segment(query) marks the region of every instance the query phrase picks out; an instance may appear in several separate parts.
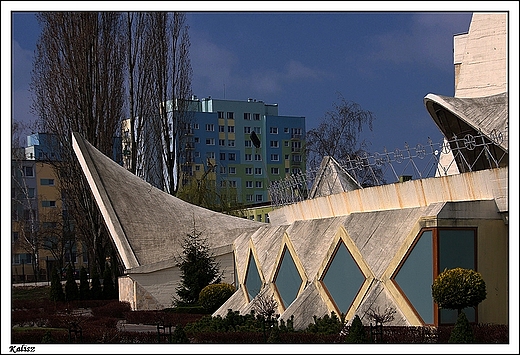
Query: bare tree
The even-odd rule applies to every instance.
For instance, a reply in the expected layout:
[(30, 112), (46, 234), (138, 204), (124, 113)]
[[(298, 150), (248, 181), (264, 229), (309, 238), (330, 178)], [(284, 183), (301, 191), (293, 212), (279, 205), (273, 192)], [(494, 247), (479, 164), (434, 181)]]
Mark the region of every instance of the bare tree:
[(191, 81), (192, 71), (189, 56), (190, 39), (184, 13), (172, 12), (149, 12), (151, 13), (126, 14), (127, 56), (129, 109), (128, 142), (128, 169), (158, 188), (175, 195), (178, 190), (182, 162), (186, 160), (189, 153), (185, 146), (189, 126), (193, 113), (189, 112), (188, 107), (191, 94)]
[[(348, 101), (340, 94), (338, 94), (338, 101), (333, 104), (333, 110), (327, 112), (319, 125), (315, 128), (308, 131), (306, 137), (306, 145), (307, 169), (315, 172), (319, 167), (323, 156), (331, 156), (340, 162), (344, 160), (362, 157), (369, 147), (371, 143), (361, 138), (361, 134), (366, 126), (371, 131), (373, 127), (374, 116), (372, 112), (364, 110), (355, 102)], [(368, 186), (373, 185), (374, 179), (370, 174), (364, 174), (362, 181), (358, 181), (363, 186)], [(381, 171), (376, 169), (375, 172), (379, 178), (382, 174)]]
[(52, 162), (59, 184), (63, 201), (75, 222), (78, 236), (87, 246), (91, 254), (89, 258), (103, 271), (105, 260), (110, 244), (101, 216), (72, 148), (72, 132), (78, 132), (105, 155), (113, 157), (114, 139), (120, 126), (123, 115), (123, 102), (124, 98), (123, 73), (124, 55), (121, 43), (121, 17), (120, 13), (104, 12), (44, 12), (37, 15), (42, 31), (38, 41), (33, 69), (31, 88), (34, 97), (33, 110), (39, 118), (40, 131), (54, 135), (56, 139), (56, 146), (51, 148), (57, 153), (59, 158)]

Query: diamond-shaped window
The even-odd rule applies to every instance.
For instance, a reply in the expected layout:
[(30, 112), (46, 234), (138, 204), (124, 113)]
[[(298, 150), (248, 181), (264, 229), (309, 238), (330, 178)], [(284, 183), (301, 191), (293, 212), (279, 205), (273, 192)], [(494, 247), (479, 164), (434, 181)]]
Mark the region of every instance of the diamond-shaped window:
[(247, 272), (245, 280), (245, 285), (249, 296), (249, 300), (251, 300), (261, 291), (262, 283), (255, 260), (251, 252), (249, 256), (248, 267)]
[(281, 263), (274, 280), (275, 285), (282, 300), (285, 308), (287, 308), (296, 298), (303, 281), (297, 269), (293, 259), (290, 253), (285, 245), (282, 255)]
[(324, 286), (334, 301), (340, 312), (347, 313), (365, 280), (365, 277), (343, 242), (340, 242), (336, 248), (335, 252), (325, 271), (324, 275), (321, 280)]
[(433, 324), (433, 305), (431, 291), (431, 286), (433, 282), (433, 268), (432, 264), (433, 258), (433, 251), (432, 230), (427, 230), (422, 233), (393, 278), (406, 297), (426, 324)]

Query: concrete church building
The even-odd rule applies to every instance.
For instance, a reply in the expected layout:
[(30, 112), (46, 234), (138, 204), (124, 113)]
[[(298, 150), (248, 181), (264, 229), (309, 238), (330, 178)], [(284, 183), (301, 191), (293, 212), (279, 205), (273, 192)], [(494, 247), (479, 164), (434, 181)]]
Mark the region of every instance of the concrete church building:
[(221, 214), (188, 204), (149, 185), (98, 151), (78, 134), (73, 134), (74, 148), (126, 271), (119, 279), (119, 299), (130, 303), (133, 310), (158, 309), (170, 307), (180, 275), (174, 259), (181, 253), (181, 240), (195, 228), (206, 237), (225, 274), (224, 282), (236, 284), (237, 290), (214, 315), (226, 316), (228, 308), (246, 314), (255, 308), (255, 301), (264, 297), (274, 297), (280, 319), (287, 320), (294, 316), (294, 329), (304, 329), (316, 317), (344, 313), (349, 322), (357, 313), (367, 324), (366, 310), (396, 310), (392, 325), (436, 325), (456, 322), (456, 311), (439, 310), (431, 296), (431, 285), (435, 277), (446, 268), (460, 267), (471, 268), (481, 273), (487, 285), (487, 298), (475, 309), (464, 310), (469, 320), (481, 323), (508, 324), (509, 298), (508, 153), (508, 101), (506, 63), (507, 31), (507, 14), (474, 13), (468, 34), (455, 35), (456, 97), (428, 94), (424, 99), (425, 107), (446, 138), (446, 155), (452, 152), (450, 169), (440, 169), (438, 176), (363, 188), (330, 158), (325, 158), (321, 168), (334, 168), (335, 174), (322, 173), (313, 183), (311, 198), (281, 206), (270, 213), (270, 223), (262, 223)]

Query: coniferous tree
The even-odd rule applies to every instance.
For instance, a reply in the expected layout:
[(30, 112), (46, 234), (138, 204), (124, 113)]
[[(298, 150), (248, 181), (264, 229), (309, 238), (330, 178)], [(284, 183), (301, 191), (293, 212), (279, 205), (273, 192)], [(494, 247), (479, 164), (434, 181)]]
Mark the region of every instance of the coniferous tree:
[(346, 343), (366, 343), (368, 342), (368, 338), (365, 331), (364, 327), (358, 315), (356, 315), (353, 320), (348, 334), (345, 340)]
[(54, 268), (51, 275), (51, 280), (50, 299), (53, 301), (63, 301), (65, 298), (65, 296), (61, 282), (61, 278), (60, 276), (57, 268)]
[(219, 265), (214, 259), (209, 250), (209, 246), (206, 239), (202, 237), (202, 232), (196, 230), (195, 224), (192, 232), (185, 237), (183, 243), (183, 251), (178, 265), (181, 271), (181, 282), (176, 291), (177, 295), (179, 299), (174, 298), (174, 303), (178, 304), (197, 304), (200, 292), (203, 288), (212, 283), (220, 283), (222, 275), (219, 269)]
[(115, 298), (115, 289), (110, 266), (106, 265), (103, 276), (103, 289), (102, 293), (103, 295), (103, 299), (111, 299)]
[(82, 300), (86, 300), (90, 298), (90, 288), (87, 274), (86, 269), (82, 266), (80, 270), (80, 278), (79, 295), (79, 299)]
[(102, 299), (102, 291), (100, 279), (99, 274), (96, 268), (94, 268), (92, 274), (91, 289), (90, 291), (91, 299), (97, 300), (98, 299)]
[(74, 278), (73, 270), (71, 265), (69, 264), (66, 274), (65, 295), (66, 300), (68, 301), (72, 301), (78, 299), (78, 286)]

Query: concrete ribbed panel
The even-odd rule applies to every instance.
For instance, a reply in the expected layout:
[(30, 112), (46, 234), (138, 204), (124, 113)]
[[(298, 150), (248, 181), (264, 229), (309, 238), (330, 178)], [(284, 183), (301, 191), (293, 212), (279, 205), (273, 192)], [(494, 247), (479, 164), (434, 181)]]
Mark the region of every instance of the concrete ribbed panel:
[(232, 309), (234, 311), (239, 311), (242, 315), (247, 306), (242, 290), (238, 289), (231, 297), (226, 300), (223, 305), (212, 314), (212, 316), (216, 316), (220, 315), (220, 316), (224, 317), (228, 314), (228, 309)]
[(287, 226), (267, 226), (260, 229), (255, 233), (251, 237), (255, 250), (257, 258), (257, 265), (261, 270), (266, 282), (271, 282), (271, 279), (274, 274), (276, 267), (276, 259), (281, 246), (284, 234)]
[(384, 324), (386, 325), (409, 326), (410, 324), (390, 295), (386, 291), (384, 286), (380, 281), (374, 280), (367, 291), (363, 300), (355, 314), (358, 315), (364, 324), (375, 324), (374, 320), (367, 316), (367, 311), (370, 310), (378, 314), (382, 314), (387, 310), (395, 310), (394, 320)]
[(381, 278), (383, 274), (409, 234), (410, 234), (421, 218), (428, 217), (435, 217), (442, 207), (442, 203), (433, 206), (393, 210), (351, 214), (344, 222), (344, 226), (348, 235), (356, 245), (364, 260), (374, 275), (376, 279)]
[[(85, 156), (87, 164), (82, 165), (85, 174), (95, 172), (95, 179), (89, 182), (93, 190), (101, 190), (106, 193), (97, 201), (103, 212), (108, 207), (114, 212), (109, 214), (103, 213), (104, 218), (113, 222), (117, 222), (122, 228), (111, 235), (117, 244), (119, 240), (125, 240), (138, 261), (139, 265), (150, 264), (179, 255), (182, 251), (182, 239), (193, 230), (194, 222), (197, 230), (203, 232), (203, 237), (207, 238), (209, 246), (213, 248), (232, 244), (235, 238), (243, 232), (248, 231), (252, 232), (265, 224), (212, 211), (196, 206), (181, 200), (158, 189), (128, 171), (100, 152), (78, 134), (75, 134), (75, 138), (79, 143), (75, 149), (77, 156), (81, 157)], [(128, 254), (130, 250), (118, 248), (118, 252)], [(138, 266), (134, 264), (124, 266), (128, 268)]]
[(309, 280), (315, 280), (318, 276), (317, 274), (321, 266), (326, 262), (327, 254), (335, 237), (338, 228), (346, 217), (331, 218), (303, 221), (298, 221), (294, 223), (287, 229), (287, 233), (291, 241), (297, 255), (296, 256), (300, 261)]
[(322, 317), (326, 315), (330, 315), (330, 311), (316, 287), (314, 283), (309, 283), (297, 298), (285, 311), (280, 318), (286, 322), (294, 315), (293, 325), (296, 330), (305, 329), (309, 324), (313, 322), (313, 316)]
[(247, 270), (248, 255), (249, 255), (248, 251), (250, 246), (250, 233), (244, 233), (235, 239), (233, 248), (235, 252), (234, 254), (237, 267), (238, 279), (240, 283), (242, 283), (246, 274)]

